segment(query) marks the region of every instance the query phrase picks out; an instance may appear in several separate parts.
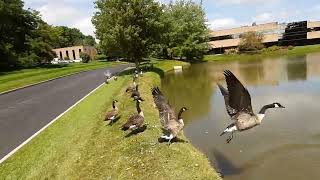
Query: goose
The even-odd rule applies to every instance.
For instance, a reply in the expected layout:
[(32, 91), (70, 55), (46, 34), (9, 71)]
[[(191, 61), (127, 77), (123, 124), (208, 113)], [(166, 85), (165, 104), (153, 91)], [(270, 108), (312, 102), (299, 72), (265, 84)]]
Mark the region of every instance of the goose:
[(220, 135), (221, 136), (227, 133), (231, 134), (227, 140), (228, 144), (233, 138), (233, 134), (237, 131), (241, 132), (252, 128), (258, 125), (260, 125), (265, 115), (266, 110), (270, 108), (286, 108), (277, 102), (270, 104), (268, 104), (262, 107), (258, 114), (254, 114), (251, 103), (251, 99), (250, 95), (248, 91), (230, 70), (224, 70), (224, 75), (226, 79), (227, 89), (218, 83), (218, 86), (221, 92), (224, 97), (226, 110), (229, 115), (233, 121)]
[(136, 88), (136, 84), (137, 86), (136, 82), (136, 78), (134, 76), (133, 79), (133, 84), (126, 89), (126, 92), (133, 92)]
[(131, 97), (134, 98), (139, 98), (140, 97), (140, 93), (138, 89), (138, 83), (135, 87), (135, 88), (132, 92)]
[(139, 97), (137, 98), (135, 98), (136, 104), (137, 114), (135, 114), (128, 118), (127, 122), (123, 125), (122, 126), (122, 130), (127, 131), (125, 130), (132, 129), (130, 130), (135, 130), (141, 127), (143, 127), (142, 126), (144, 122), (144, 114), (140, 107), (140, 103), (143, 101), (145, 101)]
[(112, 123), (114, 119), (118, 116), (118, 109), (115, 104), (119, 101), (115, 100), (112, 102), (112, 110), (108, 111), (105, 116), (105, 121), (111, 120), (111, 124)]
[(105, 83), (108, 84), (112, 77), (111, 78), (111, 74), (110, 71), (106, 71), (107, 72), (104, 72), (105, 78), (105, 80), (106, 78)]
[(179, 112), (177, 117), (176, 118), (175, 113), (171, 106), (167, 102), (164, 96), (157, 86), (156, 87), (152, 89), (152, 93), (154, 101), (155, 104), (159, 112), (159, 116), (160, 122), (165, 131), (169, 134), (167, 135), (162, 135), (161, 138), (164, 139), (169, 140), (169, 145), (171, 141), (171, 140), (177, 136), (179, 132), (183, 129), (184, 125), (184, 122), (182, 117), (182, 113), (189, 109), (185, 108), (187, 107), (182, 107)]
[(140, 77), (139, 76), (138, 70), (136, 69), (133, 77), (136, 78)]

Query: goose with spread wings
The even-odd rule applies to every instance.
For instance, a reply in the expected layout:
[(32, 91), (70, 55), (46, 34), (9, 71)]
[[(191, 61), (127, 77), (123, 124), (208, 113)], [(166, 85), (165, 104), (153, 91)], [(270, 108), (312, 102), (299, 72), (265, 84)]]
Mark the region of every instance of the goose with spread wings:
[(184, 122), (182, 117), (182, 113), (189, 109), (185, 108), (187, 107), (182, 107), (179, 112), (177, 118), (174, 111), (172, 107), (169, 105), (164, 96), (158, 87), (156, 87), (152, 89), (152, 93), (154, 101), (159, 112), (160, 123), (167, 134), (166, 135), (162, 135), (161, 138), (164, 139), (169, 140), (169, 144), (170, 143), (172, 139), (176, 137), (181, 130), (182, 130), (184, 126)]
[(258, 125), (260, 125), (265, 115), (266, 110), (270, 108), (285, 108), (281, 104), (276, 102), (271, 104), (268, 104), (262, 107), (258, 114), (254, 114), (251, 103), (251, 99), (250, 95), (248, 91), (230, 70), (224, 70), (224, 75), (226, 79), (227, 89), (225, 89), (222, 85), (218, 84), (218, 86), (223, 96), (225, 101), (225, 105), (227, 112), (233, 121), (233, 123), (228, 126), (220, 135), (221, 136), (227, 133), (231, 134), (227, 140), (227, 144), (233, 139), (233, 135), (235, 131), (242, 131), (250, 129)]

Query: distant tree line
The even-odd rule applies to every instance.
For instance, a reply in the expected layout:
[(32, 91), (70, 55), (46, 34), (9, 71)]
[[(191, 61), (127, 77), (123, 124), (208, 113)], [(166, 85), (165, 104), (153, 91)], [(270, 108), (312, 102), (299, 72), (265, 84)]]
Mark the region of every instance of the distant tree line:
[(63, 26), (53, 26), (49, 25), (41, 19), (39, 12), (29, 9), (27, 10), (23, 9), (23, 1), (19, 0), (15, 0), (5, 1), (1, 0), (0, 3), (0, 69), (4, 70), (12, 68), (19, 68), (30, 67), (49, 62), (56, 56), (51, 49), (55, 48), (79, 45), (95, 45), (95, 39), (91, 36), (86, 36), (80, 32), (80, 30)]
[(112, 57), (123, 57), (134, 62), (138, 66), (140, 61), (150, 56), (162, 58), (175, 58), (191, 60), (197, 59), (201, 59), (207, 49), (208, 29), (206, 25), (206, 20), (204, 11), (200, 5), (193, 2), (183, 0), (172, 2), (167, 5), (161, 4), (155, 0), (98, 0), (95, 2), (97, 10), (92, 21), (96, 28), (96, 36), (100, 41), (99, 48), (100, 52)]

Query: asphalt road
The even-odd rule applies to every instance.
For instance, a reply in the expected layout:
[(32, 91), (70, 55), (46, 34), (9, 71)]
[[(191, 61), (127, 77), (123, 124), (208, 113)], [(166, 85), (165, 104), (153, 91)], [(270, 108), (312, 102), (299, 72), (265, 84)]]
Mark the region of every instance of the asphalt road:
[(6, 94), (0, 95), (0, 160), (35, 133), (86, 95), (105, 81), (104, 72), (109, 69), (111, 73), (120, 72), (130, 65), (120, 65), (115, 67), (96, 70), (81, 73), (61, 78), (19, 90)]

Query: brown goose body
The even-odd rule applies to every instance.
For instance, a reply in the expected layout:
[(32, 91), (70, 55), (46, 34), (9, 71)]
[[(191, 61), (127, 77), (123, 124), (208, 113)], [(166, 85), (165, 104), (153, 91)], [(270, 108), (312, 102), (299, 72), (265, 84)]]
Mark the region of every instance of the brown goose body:
[(178, 114), (177, 118), (173, 109), (167, 102), (164, 96), (158, 87), (152, 89), (152, 93), (154, 101), (159, 112), (159, 116), (160, 122), (164, 130), (166, 131), (167, 135), (165, 135), (161, 136), (161, 138), (169, 140), (169, 142), (178, 135), (178, 133), (182, 130), (184, 126), (184, 122), (182, 117), (182, 113), (188, 109), (184, 107), (182, 108), (181, 108)]
[(140, 93), (138, 89), (138, 85), (136, 85), (134, 90), (132, 92), (131, 97), (134, 98), (139, 98), (140, 97)]
[(134, 130), (139, 128), (143, 126), (144, 122), (144, 115), (140, 107), (140, 103), (142, 99), (140, 98), (135, 100), (137, 101), (136, 102), (137, 114), (135, 114), (129, 117), (126, 123), (122, 125), (122, 130), (125, 130), (123, 131), (130, 129)]
[(115, 99), (112, 104), (112, 110), (108, 111), (105, 116), (105, 121), (111, 120), (111, 121), (115, 119), (118, 115), (118, 111), (119, 113), (118, 109), (115, 104), (117, 102)]

